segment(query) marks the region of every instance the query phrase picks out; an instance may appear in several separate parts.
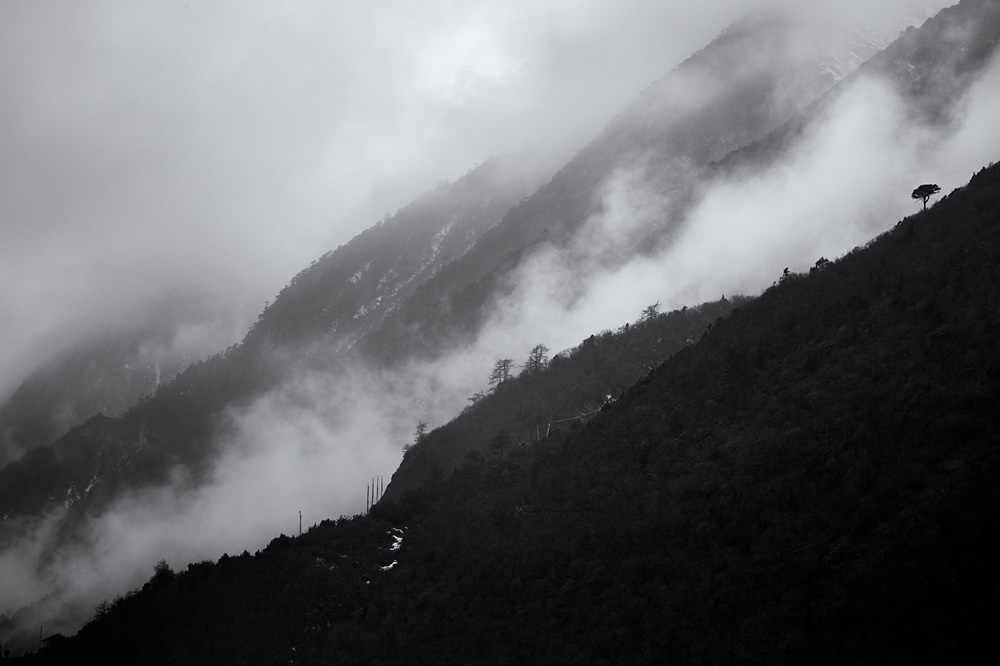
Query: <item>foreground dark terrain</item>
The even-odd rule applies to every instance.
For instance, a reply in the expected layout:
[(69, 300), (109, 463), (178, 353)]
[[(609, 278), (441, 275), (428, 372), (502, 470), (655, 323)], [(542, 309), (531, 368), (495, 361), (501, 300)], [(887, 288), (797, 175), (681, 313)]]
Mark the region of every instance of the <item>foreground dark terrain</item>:
[[(260, 552), (191, 565), (181, 573), (161, 565), (143, 588), (105, 605), (74, 639), (53, 640), (28, 662), (42, 663), (458, 663), (993, 663), (998, 653), (1000, 524), (1000, 409), (1000, 167), (990, 167), (927, 211), (907, 218), (871, 243), (834, 262), (819, 261), (808, 275), (786, 274), (762, 296), (741, 306), (594, 416), (563, 424), (540, 441), (471, 452), (457, 469), (363, 516), (320, 524), (299, 538), (279, 537)], [(527, 379), (499, 388), (460, 418), (485, 421), (531, 386)], [(406, 456), (448, 445), (443, 429), (424, 437)], [(587, 342), (561, 362), (570, 363), (590, 345), (628, 340), (610, 335)]]

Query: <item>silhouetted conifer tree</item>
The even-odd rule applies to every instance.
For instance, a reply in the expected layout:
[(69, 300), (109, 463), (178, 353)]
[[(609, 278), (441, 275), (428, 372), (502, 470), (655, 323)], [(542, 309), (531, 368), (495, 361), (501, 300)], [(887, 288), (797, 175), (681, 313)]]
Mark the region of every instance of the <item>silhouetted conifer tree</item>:
[(544, 369), (548, 363), (548, 356), (549, 348), (543, 344), (539, 344), (532, 348), (530, 352), (527, 360), (523, 366), (526, 373), (533, 373)]
[(927, 201), (928, 201), (930, 197), (936, 194), (940, 191), (940, 187), (936, 184), (922, 184), (911, 193), (911, 198), (918, 200), (922, 200), (924, 210), (926, 210)]
[(512, 359), (507, 358), (497, 360), (495, 364), (494, 368), (489, 377), (489, 383), (491, 390), (495, 391), (510, 379), (510, 371), (513, 363)]

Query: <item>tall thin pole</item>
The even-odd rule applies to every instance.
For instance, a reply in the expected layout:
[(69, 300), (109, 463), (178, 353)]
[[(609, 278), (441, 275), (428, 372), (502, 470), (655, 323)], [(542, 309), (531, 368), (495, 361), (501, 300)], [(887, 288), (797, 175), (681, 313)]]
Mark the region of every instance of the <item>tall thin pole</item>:
[(299, 513), (299, 536), (303, 535), (302, 534), (302, 514), (301, 510), (297, 513)]

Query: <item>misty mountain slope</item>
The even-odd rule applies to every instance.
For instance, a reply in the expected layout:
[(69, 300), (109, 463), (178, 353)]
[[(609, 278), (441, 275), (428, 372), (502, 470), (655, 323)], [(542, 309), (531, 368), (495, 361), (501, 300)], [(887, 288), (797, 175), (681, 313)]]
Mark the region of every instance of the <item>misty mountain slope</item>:
[[(0, 465), (17, 458), (25, 451), (49, 445), (75, 425), (97, 413), (117, 416), (133, 405), (141, 396), (157, 388), (158, 366), (139, 357), (137, 340), (129, 340), (121, 343), (99, 344), (63, 354), (32, 373), (0, 408)], [(158, 369), (169, 378), (182, 367), (169, 366)]]
[[(67, 632), (80, 625), (93, 602), (92, 593), (75, 594), (74, 558), (100, 558), (83, 569), (105, 568), (107, 559), (99, 556), (101, 535), (115, 529), (115, 512), (142, 506), (142, 497), (164, 493), (176, 500), (195, 496), (218, 479), (220, 456), (241, 455), (247, 436), (237, 431), (239, 414), (289, 378), (321, 368), (332, 377), (349, 364), (350, 345), (410, 293), (499, 220), (500, 213), (534, 189), (544, 165), (525, 156), (491, 159), (453, 184), (441, 186), (336, 251), (326, 255), (296, 277), (261, 316), (243, 341), (191, 366), (144, 397), (120, 418), (92, 417), (50, 446), (35, 450), (0, 470), (0, 535), (5, 569), (23, 568), (25, 580), (40, 579), (37, 592), (13, 579), (4, 582), (14, 588), (0, 612), (12, 615), (20, 627), (40, 622)], [(268, 442), (273, 451), (281, 451), (281, 440)], [(100, 587), (109, 582), (87, 574)], [(153, 506), (171, 506), (161, 498)]]
[[(607, 128), (555, 174), (550, 182), (512, 209), (479, 242), (422, 289), (382, 327), (362, 342), (363, 351), (376, 358), (399, 358), (415, 348), (431, 355), (471, 340), (488, 321), (496, 299), (510, 293), (517, 272), (538, 249), (553, 247), (564, 253), (566, 265), (584, 274), (596, 263), (614, 266), (670, 243), (682, 212), (692, 204), (703, 168), (738, 147), (767, 134), (835, 84), (838, 79), (890, 42), (885, 37), (861, 32), (825, 35), (814, 27), (769, 12), (737, 22), (715, 40), (648, 87)], [(642, 220), (608, 247), (608, 235), (599, 220), (610, 215), (608, 200), (620, 192), (639, 192), (669, 202), (643, 214)]]
[[(537, 164), (522, 158), (494, 158), (451, 185), (443, 185), (335, 251), (329, 253), (294, 278), (262, 314), (243, 342), (187, 368), (129, 410), (115, 429), (121, 438), (90, 443), (86, 434), (95, 431), (86, 427), (56, 443), (53, 451), (28, 456), (0, 472), (0, 515), (37, 515), (63, 502), (75, 489), (96, 487), (91, 481), (95, 474), (103, 487), (136, 486), (164, 482), (174, 465), (190, 466), (196, 477), (207, 470), (218, 451), (212, 440), (226, 406), (246, 400), (275, 385), (299, 363), (310, 364), (309, 349), (320, 347), (325, 363), (332, 363), (338, 350), (346, 349), (456, 256), (466, 250), (487, 229), (497, 223), (502, 212), (526, 195), (538, 180)], [(86, 492), (75, 510), (94, 510)], [(100, 449), (104, 460), (118, 460), (109, 478), (107, 464), (96, 459)], [(68, 469), (59, 469), (62, 460), (77, 461)], [(121, 354), (121, 348), (111, 348), (110, 354)], [(115, 493), (96, 494), (107, 500)]]
[(0, 407), (0, 467), (35, 448), (51, 444), (72, 427), (97, 414), (119, 416), (197, 359), (215, 352), (229, 331), (235, 333), (238, 327), (231, 313), (222, 313), (197, 299), (178, 294), (151, 304), (152, 314), (140, 321), (108, 328), (96, 334), (83, 336), (61, 353), (29, 374)]
[(248, 336), (246, 344), (253, 346), (263, 339), (270, 345), (322, 344), (336, 351), (351, 348), (359, 338), (379, 327), (387, 315), (399, 309), (414, 292), (466, 252), (494, 225), (510, 207), (533, 191), (541, 179), (541, 166), (527, 154), (490, 159), (453, 184), (444, 184), (354, 238), (351, 242), (322, 257), (295, 277), (262, 314)]
[(997, 578), (1000, 452), (1000, 317), (1000, 165), (982, 171), (965, 187), (835, 262), (818, 264), (809, 274), (792, 274), (715, 325), (706, 337), (668, 360), (580, 430), (485, 459), (471, 459), (441, 483), (402, 502), (379, 505), (368, 516), (321, 525), (300, 538), (279, 537), (260, 552), (158, 573), (141, 589), (110, 604), (76, 637), (40, 652), (39, 663), (70, 663), (93, 656), (116, 663), (278, 663), (440, 663), (443, 654), (460, 663), (683, 663), (816, 664), (993, 663), (1000, 654), (995, 641), (1000, 584)]
[(927, 24), (923, 32), (929, 32), (929, 39), (909, 30), (882, 53), (870, 61), (869, 68), (894, 81), (905, 97), (916, 102), (912, 110), (921, 120), (931, 123), (948, 123), (954, 111), (953, 102), (989, 62), (997, 50), (1000, 21), (1000, 6), (990, 0), (964, 0), (954, 6), (944, 9)]
[(385, 490), (384, 501), (405, 501), (405, 494), (439, 481), (469, 460), (538, 442), (558, 432), (579, 428), (626, 389), (669, 357), (699, 339), (712, 324), (746, 301), (742, 296), (671, 312), (645, 316), (614, 331), (605, 331), (591, 336), (572, 349), (560, 352), (549, 361), (544, 357), (513, 364), (511, 379), (486, 390), (473, 398), (474, 402), (452, 421), (434, 430), (409, 447)]
[(866, 78), (889, 83), (894, 91), (905, 103), (906, 120), (921, 126), (947, 131), (961, 109), (958, 104), (972, 85), (995, 58), (1000, 37), (1000, 6), (989, 0), (963, 0), (954, 6), (945, 8), (918, 28), (909, 28), (887, 47), (846, 76), (842, 83), (824, 95), (800, 115), (790, 120), (772, 134), (728, 155), (718, 163), (722, 171), (754, 170), (779, 159), (812, 127), (820, 123), (826, 114), (853, 84)]

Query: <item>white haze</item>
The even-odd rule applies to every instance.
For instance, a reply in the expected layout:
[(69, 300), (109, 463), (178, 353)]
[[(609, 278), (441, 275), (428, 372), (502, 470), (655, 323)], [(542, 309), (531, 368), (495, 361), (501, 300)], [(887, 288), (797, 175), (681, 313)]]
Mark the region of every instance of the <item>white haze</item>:
[[(33, 333), (88, 320), (123, 274), (136, 283), (124, 286), (125, 315), (157, 290), (142, 284), (147, 266), (158, 281), (171, 281), (174, 262), (183, 261), (182, 278), (195, 284), (219, 276), (220, 296), (250, 292), (267, 297), (309, 260), (440, 178), (452, 176), (489, 154), (554, 135), (554, 144), (576, 140), (604, 121), (640, 88), (703, 43), (749, 2), (698, 3), (617, 3), (613, 12), (597, 3), (481, 3), (442, 3), (424, 13), (402, 5), (351, 4), (350, 30), (316, 5), (274, 18), (259, 4), (245, 17), (233, 6), (237, 26), (223, 31), (222, 15), (191, 4), (215, 18), (191, 33), (178, 27), (180, 5), (165, 5), (167, 32), (191, 40), (190, 65), (206, 54), (197, 32), (226, 35), (212, 49), (200, 90), (208, 100), (188, 100), (163, 127), (175, 142), (161, 158), (135, 159), (141, 173), (100, 171), (75, 196), (55, 197), (13, 227), (19, 255), (2, 248), (4, 285), (16, 273), (32, 291), (14, 308), (5, 294), (0, 313), (13, 327), (5, 339), (23, 351)], [(916, 210), (908, 192), (920, 182), (938, 182), (946, 193), (1000, 153), (1000, 137), (992, 117), (1000, 90), (1000, 70), (995, 65), (971, 93), (960, 128), (945, 138), (907, 124), (892, 91), (878, 81), (861, 81), (783, 163), (755, 176), (716, 184), (689, 215), (681, 239), (663, 254), (614, 267), (604, 261), (633, 230), (665, 207), (637, 172), (621, 171), (605, 184), (602, 213), (590, 220), (577, 248), (589, 266), (586, 279), (556, 254), (537, 255), (519, 275), (516, 296), (497, 305), (497, 315), (476, 343), (432, 365), (413, 366), (395, 376), (309, 374), (228, 415), (227, 448), (210, 484), (194, 489), (180, 471), (174, 484), (125, 497), (91, 525), (89, 546), (61, 553), (57, 562), (39, 573), (34, 559), (48, 537), (48, 525), (0, 556), (0, 614), (52, 590), (51, 609), (74, 601), (85, 607), (147, 579), (159, 558), (181, 568), (189, 561), (258, 549), (279, 533), (293, 534), (301, 511), (305, 525), (364, 509), (365, 485), (373, 475), (391, 476), (418, 420), (437, 426), (458, 412), (472, 393), (483, 389), (495, 358), (523, 359), (535, 343), (561, 350), (600, 330), (634, 320), (650, 302), (673, 308), (736, 293), (756, 293), (776, 280), (785, 266), (803, 271), (821, 256), (834, 258)], [(248, 77), (234, 99), (259, 110), (225, 103), (237, 132), (213, 108), (227, 74), (262, 64), (240, 53), (241, 27), (264, 41), (283, 67)], [(368, 37), (379, 45), (374, 60), (337, 80), (340, 93), (314, 98), (305, 90), (330, 84), (323, 66), (337, 70), (335, 56), (363, 60)], [(87, 258), (72, 306), (52, 294), (66, 287), (53, 267), (76, 256)], [(99, 3), (104, 28), (123, 40), (139, 18), (127, 12), (115, 20), (107, 3)], [(108, 203), (97, 190), (115, 189), (118, 176), (134, 184), (127, 203)], [(179, 119), (188, 111), (207, 114), (212, 122), (191, 131)], [(309, 34), (302, 59), (277, 48)], [(149, 247), (151, 254), (108, 261), (116, 242), (124, 255)], [(415, 69), (401, 64), (418, 53), (425, 73), (409, 84)], [(623, 55), (611, 51), (630, 29), (638, 32)], [(322, 17), (334, 35), (313, 35), (309, 28)], [(870, 4), (830, 3), (816, 6), (871, 10)], [(281, 81), (275, 93), (268, 87), (291, 68), (297, 81)], [(53, 163), (41, 161), (27, 170), (39, 177)], [(117, 137), (121, 127), (108, 120), (105, 136)], [(339, 51), (327, 52), (324, 40), (339, 40)], [(89, 201), (76, 221), (68, 211)], [(341, 118), (329, 127), (321, 121), (326, 113)], [(102, 223), (90, 234), (75, 224)], [(569, 118), (567, 135), (555, 131)]]

